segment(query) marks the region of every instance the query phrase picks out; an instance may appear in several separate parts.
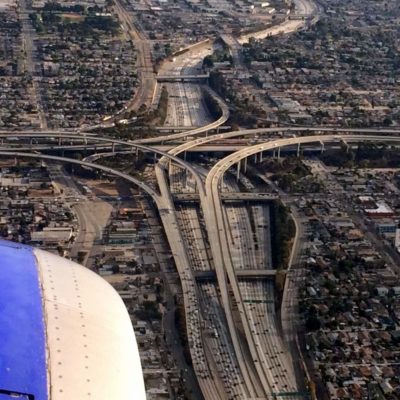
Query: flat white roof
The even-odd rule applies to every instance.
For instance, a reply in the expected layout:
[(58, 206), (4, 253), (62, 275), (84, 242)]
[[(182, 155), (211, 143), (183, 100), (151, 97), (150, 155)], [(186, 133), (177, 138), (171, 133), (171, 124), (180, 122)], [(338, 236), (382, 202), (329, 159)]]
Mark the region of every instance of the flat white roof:
[(377, 204), (377, 208), (375, 209), (365, 209), (366, 212), (370, 214), (390, 214), (395, 212), (383, 201), (379, 201)]
[(370, 196), (359, 196), (359, 200), (362, 202), (367, 202), (374, 201), (374, 199)]

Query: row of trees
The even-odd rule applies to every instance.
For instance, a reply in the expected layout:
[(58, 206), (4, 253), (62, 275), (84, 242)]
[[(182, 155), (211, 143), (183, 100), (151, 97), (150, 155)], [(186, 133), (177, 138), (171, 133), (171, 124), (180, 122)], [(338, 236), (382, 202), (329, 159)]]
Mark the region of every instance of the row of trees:
[(169, 95), (166, 86), (162, 86), (161, 93), (158, 105), (156, 112), (156, 116), (159, 120), (160, 125), (163, 125), (167, 116), (168, 105)]
[(208, 92), (204, 90), (203, 95), (204, 101), (210, 113), (214, 119), (216, 119), (220, 118), (222, 114), (222, 110), (217, 100)]
[(275, 202), (271, 207), (271, 222), (272, 234), (271, 236), (272, 260), (273, 265), (278, 269), (283, 269), (287, 268), (291, 247), (291, 242), (295, 235), (296, 231), (294, 223), (285, 206), (279, 202)]
[(226, 51), (223, 50), (219, 51), (215, 51), (212, 55), (208, 55), (204, 58), (203, 63), (203, 67), (206, 68), (211, 68), (213, 67), (215, 62), (224, 62), (228, 61), (232, 64), (233, 63), (233, 59), (231, 55)]
[(56, 30), (62, 34), (66, 34), (86, 36), (95, 36), (97, 31), (112, 35), (118, 35), (120, 28), (118, 22), (113, 17), (109, 16), (97, 15), (91, 14), (84, 16), (82, 20), (70, 20), (66, 21), (61, 15), (51, 11), (47, 11), (43, 10), (41, 14), (31, 13), (30, 18), (35, 29), (39, 33)]
[(400, 165), (400, 153), (396, 148), (388, 146), (384, 144), (370, 143), (360, 143), (356, 149), (349, 149), (347, 152), (346, 149), (336, 150), (328, 150), (319, 157), (327, 164), (339, 167), (352, 167), (356, 166), (374, 168), (398, 168)]
[(230, 108), (235, 111), (230, 114), (229, 123), (233, 126), (248, 126), (252, 127), (257, 124), (257, 116), (261, 117), (265, 117), (265, 112), (261, 110), (251, 103), (250, 99), (247, 98), (243, 100), (237, 98), (233, 90), (228, 86), (224, 77), (219, 71), (211, 71), (209, 79), (209, 85), (224, 99), (232, 106)]

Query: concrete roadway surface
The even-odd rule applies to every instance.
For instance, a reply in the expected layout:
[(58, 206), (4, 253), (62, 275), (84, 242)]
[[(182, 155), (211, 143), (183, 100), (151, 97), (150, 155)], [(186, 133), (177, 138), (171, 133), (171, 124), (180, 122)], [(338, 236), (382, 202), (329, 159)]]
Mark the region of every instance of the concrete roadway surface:
[[(210, 124), (213, 121), (203, 100), (202, 86), (198, 84), (177, 82), (175, 83), (169, 83), (165, 84), (169, 95), (169, 99), (165, 126), (179, 126), (196, 127)], [(204, 57), (213, 53), (214, 49), (214, 45), (210, 44), (207, 44), (195, 50), (189, 51), (175, 57), (170, 61), (165, 61), (160, 68), (158, 75), (165, 75), (180, 76), (183, 75), (198, 75), (202, 70), (202, 65)], [(157, 85), (157, 91), (160, 92), (162, 85)], [(156, 93), (155, 98), (160, 97)]]
[(189, 129), (192, 127), (197, 127), (210, 124), (213, 120), (203, 100), (202, 85), (197, 84), (176, 82), (176, 83), (165, 83), (169, 96), (168, 102), (167, 115), (164, 126), (183, 126)]
[[(240, 348), (239, 343), (236, 337), (236, 331), (233, 322), (231, 313), (230, 312), (226, 314), (228, 321), (231, 320), (231, 323), (227, 322), (230, 327), (230, 334), (233, 338), (233, 343), (235, 348), (235, 352), (241, 359), (239, 362), (239, 369), (234, 365), (237, 363), (232, 360), (227, 363), (227, 359), (219, 359), (224, 352), (220, 353), (217, 349), (221, 347), (216, 343), (210, 345), (214, 348), (213, 356), (216, 357), (217, 365), (221, 363), (231, 370), (235, 372), (236, 377), (222, 376), (222, 380), (229, 385), (230, 381), (234, 382), (234, 389), (232, 386), (232, 392), (228, 391), (229, 395), (228, 397), (229, 399), (233, 398), (238, 399), (249, 398), (263, 398), (259, 396), (263, 396), (262, 392), (255, 392), (253, 386), (252, 378), (254, 374), (249, 374), (247, 371), (247, 364), (242, 360), (242, 355)], [(208, 310), (207, 315), (215, 315), (220, 314), (217, 308), (213, 307), (205, 300), (206, 304), (205, 305)], [(202, 379), (207, 378), (208, 382), (207, 387), (209, 384), (216, 383), (215, 378), (217, 376), (213, 376), (212, 380), (209, 379), (208, 374), (204, 377), (204, 371), (203, 374), (200, 374), (200, 383), (203, 383), (202, 388), (206, 388), (205, 382), (202, 382)], [(184, 250), (189, 248), (186, 246), (182, 251), (177, 254), (174, 254), (177, 264), (181, 261), (181, 257), (185, 254), (186, 250)], [(161, 183), (164, 188), (162, 192), (168, 190), (165, 182), (165, 178), (161, 178)], [(204, 392), (206, 398), (215, 399), (216, 393), (210, 397), (209, 396), (210, 393)], [(244, 368), (244, 370), (246, 375), (240, 378), (240, 372), (238, 372)], [(217, 337), (222, 339), (222, 334), (223, 330), (219, 328), (218, 333), (221, 335)], [(188, 278), (187, 274), (183, 276), (183, 284)], [(238, 391), (245, 391), (243, 395), (238, 397)], [(178, 236), (174, 235), (176, 236), (171, 238), (174, 240), (174, 244), (176, 244), (176, 239)], [(156, 171), (160, 171), (162, 166), (158, 165)], [(210, 323), (216, 326), (216, 321), (212, 322), (210, 319)], [(166, 192), (166, 197), (170, 197), (169, 192)], [(196, 362), (198, 355), (195, 354), (196, 358), (193, 360)], [(188, 254), (186, 254), (187, 261), (189, 261)], [(227, 297), (221, 296), (228, 301), (229, 301)], [(213, 288), (209, 287), (207, 290), (207, 292)], [(214, 308), (213, 309), (210, 314), (210, 308)], [(191, 324), (191, 329), (193, 329), (193, 324)], [(196, 303), (200, 305), (197, 299)], [(193, 286), (191, 283), (189, 287)], [(227, 337), (225, 341), (229, 340)], [(173, 206), (171, 202), (171, 208)], [(167, 213), (163, 213), (164, 216)], [(184, 240), (183, 236), (181, 240)], [(214, 340), (215, 343), (218, 340)], [(200, 195), (202, 193), (200, 190)], [(168, 224), (168, 229), (170, 226)], [(213, 368), (209, 366), (212, 370)], [(173, 213), (176, 214), (176, 211)], [(182, 281), (182, 274), (181, 279)], [(206, 294), (205, 292), (202, 293)]]
[[(273, 394), (284, 393), (288, 399), (298, 397), (290, 394), (299, 392), (294, 375), (291, 357), (283, 345), (274, 304), (274, 295), (275, 289), (272, 281), (239, 281), (238, 285), (243, 299), (245, 299), (246, 317), (249, 321), (252, 333), (256, 343), (258, 361), (263, 367), (265, 377), (271, 384)], [(230, 235), (230, 246), (232, 260), (237, 269), (268, 269), (272, 267), (268, 264), (263, 263), (270, 255), (267, 244), (270, 240), (269, 235), (264, 235), (265, 226), (269, 224), (269, 210), (267, 205), (250, 206), (246, 207), (242, 205), (225, 203), (223, 207), (226, 213), (226, 228)], [(223, 182), (223, 190), (237, 190), (237, 184), (232, 176), (227, 176)], [(253, 235), (250, 219), (251, 213), (253, 216), (254, 226), (264, 225), (264, 229), (256, 229)], [(250, 182), (246, 182), (245, 177), (241, 175), (240, 180), (250, 189), (256, 189)], [(262, 262), (257, 261), (257, 251), (261, 251), (260, 258)], [(260, 244), (256, 250), (255, 242)]]
[[(160, 210), (167, 233), (168, 237), (173, 239), (172, 245), (170, 240), (170, 243), (173, 250), (175, 249), (174, 253), (179, 255), (176, 261), (180, 260), (182, 254), (181, 249), (176, 248), (175, 244), (178, 244), (182, 240), (176, 241), (176, 238), (179, 237), (179, 232), (173, 232), (168, 234), (169, 230), (176, 226), (176, 221), (172, 220), (170, 221), (166, 219), (174, 214), (173, 209), (169, 209), (169, 195), (164, 193), (164, 196), (160, 197), (156, 195), (150, 190), (144, 186), (142, 182), (138, 182), (133, 178), (127, 175), (99, 165), (95, 165), (94, 167), (124, 178), (137, 184), (151, 194)], [(60, 161), (66, 161), (89, 166), (92, 164), (74, 160), (65, 159), (61, 157), (49, 156), (37, 154), (28, 154), (30, 155), (14, 152), (3, 152), (2, 154), (21, 156), (25, 156), (55, 160)], [(189, 308), (186, 314), (190, 316), (188, 322), (190, 325), (189, 332), (196, 326), (198, 325), (195, 320), (195, 313), (198, 309), (195, 299), (192, 295), (190, 301), (185, 303)], [(199, 361), (199, 365), (203, 369), (204, 373), (208, 373), (204, 369), (204, 356), (199, 355), (200, 348), (196, 344), (193, 350), (197, 353), (194, 358), (194, 362)], [(191, 280), (189, 271), (183, 273), (181, 272), (182, 281)], [(193, 285), (189, 284), (186, 288), (190, 293)], [(209, 393), (211, 388), (207, 386), (204, 391)], [(186, 271), (187, 262), (182, 265), (184, 271)], [(218, 398), (211, 394), (211, 398)], [(192, 338), (198, 335), (191, 335)]]
[(258, 39), (263, 39), (267, 37), (276, 35), (281, 34), (288, 34), (296, 31), (306, 26), (308, 22), (307, 19), (308, 18), (316, 17), (312, 22), (317, 22), (317, 14), (318, 8), (316, 4), (311, 0), (294, 0), (295, 8), (295, 13), (290, 15), (304, 17), (304, 19), (287, 19), (280, 24), (272, 26), (263, 30), (256, 32), (248, 34), (243, 35), (238, 38), (239, 43), (243, 44), (248, 42), (251, 37)]
[(110, 204), (99, 199), (88, 201), (87, 196), (82, 195), (72, 176), (66, 172), (60, 164), (49, 163), (48, 168), (49, 174), (55, 187), (60, 193), (65, 202), (69, 203), (76, 216), (78, 223), (78, 233), (72, 246), (70, 252), (70, 257), (75, 260), (78, 258), (78, 251), (86, 251), (86, 255), (81, 264), (90, 268), (93, 261), (90, 257), (92, 255), (93, 245), (102, 238), (102, 232), (107, 223), (113, 207)]
[(301, 218), (296, 209), (296, 206), (290, 202), (290, 199), (286, 199), (282, 202), (290, 208), (292, 217), (296, 227), (296, 234), (293, 242), (285, 284), (281, 306), (281, 318), (283, 337), (287, 345), (294, 363), (297, 380), (299, 384), (304, 382), (304, 377), (302, 365), (302, 356), (297, 344), (298, 343), (297, 336), (301, 322), (298, 307), (299, 302), (298, 295), (298, 287), (300, 282), (304, 279), (305, 271), (301, 264), (301, 259), (303, 247), (305, 240), (304, 224), (306, 223), (306, 219)]
[(33, 93), (31, 93), (34, 100), (31, 104), (36, 104), (39, 116), (41, 129), (47, 129), (47, 122), (43, 107), (43, 102), (41, 94), (40, 87), (36, 70), (37, 65), (36, 61), (36, 47), (34, 43), (34, 39), (36, 36), (36, 32), (29, 17), (29, 12), (26, 0), (20, 0), (20, 16), (22, 28), (22, 37), (26, 54), (26, 60), (25, 65), (26, 71), (32, 76), (32, 89)]
[(104, 201), (98, 199), (79, 203), (73, 205), (73, 209), (77, 217), (78, 223), (78, 234), (71, 249), (70, 255), (72, 259), (77, 260), (79, 251), (85, 251), (86, 254), (81, 264), (90, 268), (92, 267), (94, 261), (93, 257), (101, 251), (94, 246), (101, 242), (103, 231), (107, 224), (113, 209), (112, 205)]
[(198, 74), (201, 70), (203, 60), (207, 55), (211, 55), (216, 48), (216, 45), (210, 43), (206, 43), (199, 48), (191, 50), (176, 56), (172, 60), (164, 62), (161, 66), (158, 72), (158, 75), (172, 75), (176, 76), (185, 75), (194, 75)]
[(159, 223), (159, 220), (153, 208), (146, 202), (142, 202), (142, 207), (146, 215), (152, 234), (152, 240), (157, 259), (160, 265), (161, 272), (164, 283), (164, 298), (166, 304), (162, 322), (167, 349), (171, 352), (181, 371), (187, 387), (192, 388), (190, 393), (192, 400), (204, 400), (195, 374), (192, 368), (187, 364), (181, 344), (180, 337), (175, 324), (175, 310), (174, 295), (181, 291), (175, 284), (175, 279), (171, 280), (170, 277), (172, 269), (171, 265), (171, 261), (169, 257), (170, 250), (165, 241), (163, 230)]
[[(260, 364), (258, 361), (256, 346), (246, 314), (234, 270), (228, 244), (228, 240), (221, 203), (217, 203), (219, 188), (213, 185), (214, 180), (211, 170), (206, 179), (206, 197), (202, 204), (208, 234), (213, 256), (223, 306), (237, 357), (246, 385), (251, 397), (262, 397), (272, 392), (270, 382), (266, 381)], [(228, 288), (228, 279), (238, 308), (245, 334), (247, 343), (251, 354), (251, 361), (246, 353), (245, 354), (239, 340), (236, 324), (234, 323), (230, 296)], [(257, 372), (255, 376), (249, 365), (249, 360)], [(255, 379), (261, 383), (261, 389), (253, 380)]]
[[(231, 316), (230, 302), (226, 296), (227, 292), (225, 272), (218, 273), (222, 268), (217, 269), (218, 282), (221, 290), (221, 297), (230, 330), (232, 336), (232, 340), (241, 370), (245, 379), (246, 385), (251, 393), (254, 390), (251, 382), (246, 372), (246, 363), (238, 344), (235, 333), (235, 328)], [(209, 235), (211, 246), (214, 248), (213, 255), (215, 265), (223, 265), (223, 261), (229, 260), (228, 256), (225, 257), (216, 250), (215, 245), (221, 250), (221, 241), (212, 235), (221, 230), (222, 232), (224, 228), (215, 228), (215, 218), (209, 219), (211, 214), (210, 195), (205, 198), (201, 196), (203, 209), (206, 218), (206, 222), (209, 221), (207, 230)], [(191, 147), (194, 143), (189, 143), (182, 145), (171, 151), (172, 154), (178, 154), (185, 149)], [(267, 143), (272, 149), (282, 143), (292, 144), (293, 139), (275, 141), (271, 144)], [(311, 141), (320, 141), (314, 137), (312, 139), (308, 138), (294, 138), (294, 143)], [(254, 346), (251, 346), (251, 335), (248, 329), (244, 329), (248, 332), (247, 339), (250, 335), (249, 345), (253, 348), (252, 355), (254, 360), (257, 358)], [(238, 160), (249, 155), (252, 152), (245, 149), (240, 152), (243, 156), (239, 156)], [(221, 168), (225, 172), (230, 166), (230, 164), (224, 163), (223, 159)], [(235, 298), (240, 303), (240, 292), (237, 288)], [(263, 146), (252, 146), (253, 150), (262, 151)], [(231, 285), (235, 281), (234, 277), (230, 276)], [(264, 386), (265, 393), (270, 393), (267, 387)], [(263, 371), (258, 371), (260, 377), (263, 376)], [(225, 135), (216, 135), (216, 137), (221, 136)], [(196, 140), (192, 142), (198, 142)]]
[[(209, 366), (216, 386), (219, 390), (222, 398), (240, 400), (248, 398), (249, 394), (243, 380), (226, 325), (224, 313), (220, 303), (216, 282), (196, 282), (200, 301), (200, 313), (202, 320), (202, 331), (203, 345)], [(200, 218), (200, 212), (195, 206), (188, 204), (181, 204), (176, 207), (177, 218), (187, 252), (191, 263), (190, 268), (194, 271), (208, 271), (212, 269), (212, 258), (201, 227)], [(170, 190), (174, 192), (190, 192), (195, 193), (193, 178), (176, 166), (170, 166), (169, 170)], [(197, 171), (202, 174), (202, 168)]]
[(252, 168), (260, 179), (277, 191), (283, 204), (289, 208), (296, 228), (296, 231), (288, 263), (288, 267), (282, 299), (281, 308), (281, 321), (283, 337), (294, 364), (294, 371), (296, 378), (301, 390), (305, 389), (304, 384), (304, 377), (302, 363), (302, 357), (297, 344), (297, 335), (300, 324), (300, 319), (298, 309), (298, 284), (304, 279), (305, 271), (301, 264), (301, 260), (303, 245), (306, 239), (304, 229), (304, 225), (308, 220), (300, 216), (294, 203), (294, 199), (289, 196), (277, 186), (254, 168)]
[(67, 173), (60, 164), (49, 163), (48, 168), (50, 177), (57, 190), (60, 191), (61, 195), (65, 202), (69, 203), (77, 218), (78, 222), (78, 233), (72, 246), (71, 245), (70, 257), (75, 260), (78, 258), (78, 251), (86, 251), (86, 255), (81, 264), (90, 268), (93, 261), (90, 257), (92, 255), (93, 245), (102, 238), (102, 232), (108, 221), (113, 207), (108, 203), (99, 199), (88, 201), (87, 196), (82, 195), (72, 176)]
[[(232, 342), (240, 372), (243, 377), (243, 383), (248, 394), (253, 398), (262, 396), (263, 390), (258, 387), (253, 381), (254, 378), (253, 371), (248, 364), (247, 357), (243, 352), (237, 332), (231, 309), (230, 299), (227, 288), (227, 277), (223, 268), (223, 256), (220, 250), (219, 241), (216, 230), (215, 218), (210, 204), (206, 199), (204, 189), (199, 192), (209, 239), (211, 246), (213, 260), (215, 266), (221, 266), (216, 269), (218, 283), (221, 290), (221, 302), (225, 315)], [(164, 156), (156, 166), (156, 173), (158, 170), (161, 179), (161, 171), (166, 168)], [(164, 177), (159, 181), (167, 192), (166, 197), (171, 197)], [(170, 243), (176, 244), (176, 236), (171, 236), (167, 233)], [(173, 252), (177, 263), (181, 261), (180, 253)], [(187, 266), (188, 264), (188, 257), (184, 251)], [(164, 225), (168, 232), (169, 225)], [(199, 189), (204, 188), (201, 183)], [(253, 353), (255, 350), (253, 345)], [(249, 328), (247, 330), (249, 334)]]
[(204, 350), (201, 330), (199, 300), (195, 284), (195, 280), (193, 272), (190, 268), (190, 261), (178, 223), (175, 209), (171, 194), (167, 183), (164, 169), (158, 163), (156, 166), (156, 174), (160, 189), (161, 195), (158, 200), (158, 207), (160, 215), (171, 250), (175, 260), (175, 264), (181, 280), (186, 320), (187, 335), (189, 340), (189, 347), (194, 368), (202, 393), (206, 399), (220, 399), (220, 395), (212, 374), (206, 361), (206, 356)]
[[(280, 134), (293, 132), (294, 136), (297, 133), (309, 133), (313, 132), (320, 133), (324, 132), (329, 133), (342, 134), (345, 141), (346, 135), (359, 134), (400, 135), (400, 129), (377, 128), (339, 128), (322, 126), (310, 127), (303, 126), (289, 127), (284, 127), (245, 129), (202, 137), (188, 141), (182, 145), (181, 152), (209, 142), (242, 136), (246, 136), (270, 134)], [(209, 125), (183, 132), (126, 142), (134, 144), (147, 144), (162, 143), (170, 140), (185, 139), (216, 128), (226, 122), (229, 116), (229, 110), (221, 98), (208, 88), (207, 90), (219, 101), (224, 113), (223, 117)], [(66, 130), (47, 130), (43, 131), (23, 130), (16, 130), (14, 131), (0, 131), (0, 139), (19, 136), (45, 137), (70, 138), (77, 137), (89, 140), (92, 139), (107, 140), (104, 138), (89, 132), (73, 132)], [(264, 140), (266, 138), (261, 138), (257, 141)], [(107, 138), (109, 142), (113, 141)]]
[[(297, 143), (306, 143), (341, 139), (338, 135), (304, 137), (276, 140), (253, 146), (232, 154), (218, 162), (210, 171), (206, 179), (206, 198), (202, 205), (206, 219), (207, 230), (212, 248), (215, 265), (220, 267), (217, 268), (217, 276), (226, 315), (229, 324), (229, 316), (232, 312), (229, 300), (227, 298), (227, 288), (225, 272), (228, 274), (232, 290), (238, 307), (242, 317), (242, 322), (253, 360), (256, 366), (258, 375), (263, 386), (264, 393), (272, 393), (271, 389), (273, 382), (266, 378), (258, 360), (255, 341), (250, 329), (249, 322), (244, 316), (245, 312), (240, 291), (237, 282), (232, 264), (232, 260), (229, 248), (229, 240), (224, 221), (220, 196), (220, 186), (225, 172), (232, 166), (237, 163), (242, 159), (262, 151), (278, 148), (283, 145), (289, 145)], [(244, 360), (240, 358), (240, 350), (236, 350), (238, 355), (238, 360), (244, 370), (244, 364), (242, 364)], [(382, 140), (384, 137), (374, 136), (372, 140)], [(347, 141), (354, 140), (354, 136), (347, 136)], [(370, 141), (372, 137), (360, 137)], [(221, 275), (218, 271), (225, 270)], [(387, 140), (395, 140), (392, 138), (385, 138)], [(230, 332), (234, 333), (235, 327)], [(395, 139), (400, 141), (399, 136)], [(248, 387), (252, 388), (249, 382)], [(234, 335), (232, 335), (234, 344)], [(360, 140), (359, 136), (356, 140)]]
[(65, 170), (61, 164), (57, 163), (48, 163), (47, 168), (51, 179), (55, 187), (60, 193), (64, 200), (73, 202), (81, 200), (85, 198), (82, 194), (76, 183), (69, 173)]
[[(283, 139), (250, 147), (244, 151), (243, 150), (228, 157), (216, 164), (218, 175), (221, 176), (229, 167), (237, 162), (241, 159), (257, 152), (259, 152), (268, 148), (272, 149), (284, 145), (288, 145), (298, 143), (317, 142), (321, 140), (340, 140), (342, 136), (338, 135), (327, 135), (329, 136), (298, 137), (300, 138)], [(142, 182), (138, 182), (129, 176), (122, 176), (123, 174), (117, 171), (112, 171), (111, 169), (96, 165), (95, 168), (101, 169), (107, 172), (116, 174), (117, 176), (121, 176), (132, 182), (137, 184), (153, 196), (161, 212), (164, 216), (173, 214), (173, 210), (168, 208), (168, 202), (165, 201), (165, 197), (170, 197), (168, 196), (160, 197), (146, 187)], [(368, 137), (364, 136), (356, 136), (345, 136), (347, 141), (354, 140), (360, 140), (360, 138), (364, 140), (399, 140), (399, 137), (391, 138), (379, 136)], [(63, 161), (67, 160), (60, 157), (47, 156), (36, 154), (25, 155), (27, 154), (8, 152), (2, 152), (2, 154), (52, 159), (54, 160)], [(163, 221), (167, 231), (174, 225), (173, 221)], [(166, 234), (176, 242), (176, 231), (171, 234)], [(90, 166), (89, 163), (78, 162), (77, 160), (69, 160), (68, 161)], [(189, 313), (188, 315), (193, 315)]]
[[(266, 151), (276, 150), (280, 147), (295, 145), (308, 144), (315, 142), (319, 143), (326, 142), (335, 142), (339, 143), (350, 142), (377, 141), (398, 142), (400, 130), (368, 129), (355, 128), (351, 129), (337, 128), (312, 128), (300, 127), (296, 129), (301, 132), (335, 132), (335, 134), (304, 136), (281, 139), (271, 139), (265, 142), (265, 138), (260, 139), (263, 141), (255, 145), (248, 146), (232, 154), (223, 160), (229, 160), (230, 164), (225, 170), (229, 169), (235, 162), (231, 163), (233, 155), (239, 161), (247, 156)], [(195, 139), (182, 144), (169, 151), (168, 153), (175, 156), (181, 153), (183, 153), (203, 144), (215, 141), (234, 137), (258, 134), (282, 132), (283, 131), (294, 132), (295, 128), (259, 128), (261, 129), (243, 130), (208, 136)], [(391, 136), (383, 136), (380, 134), (386, 134)], [(380, 135), (376, 135), (377, 131)]]
[[(272, 383), (272, 393), (293, 393), (298, 391), (295, 380), (293, 379), (292, 362), (290, 355), (284, 349), (278, 327), (278, 320), (275, 312), (274, 299), (275, 288), (272, 281), (265, 282), (261, 281), (238, 281), (239, 286), (242, 297), (246, 300), (246, 316), (249, 320), (251, 328), (256, 344), (258, 360), (263, 366), (266, 379)], [(262, 269), (264, 265), (257, 262), (257, 253), (255, 242), (259, 243), (258, 248), (261, 252), (262, 260), (267, 258), (269, 235), (265, 237), (263, 233), (264, 229), (256, 230), (254, 240), (249, 211), (252, 213), (255, 228), (259, 225), (264, 226), (267, 221), (264, 216), (269, 215), (268, 206), (251, 206), (247, 207), (238, 204), (232, 205), (226, 202), (223, 206), (227, 215), (227, 229), (231, 236), (231, 257), (236, 269)], [(237, 190), (236, 183), (231, 175), (223, 180), (230, 190)], [(268, 270), (270, 266), (265, 266)]]
[[(143, 35), (137, 27), (132, 23), (132, 17), (121, 2), (120, 0), (114, 0), (116, 11), (120, 21), (123, 25), (124, 33), (129, 35), (135, 44), (138, 55), (137, 68), (139, 72), (139, 87), (137, 92), (132, 101), (114, 115), (113, 118), (117, 118), (120, 113), (126, 110), (138, 109), (142, 103), (148, 107), (156, 105), (160, 94), (160, 85), (157, 85), (154, 74), (151, 52), (151, 41)], [(158, 73), (160, 75), (178, 75), (195, 74), (199, 72), (201, 68), (202, 62), (205, 56), (211, 54), (219, 46), (214, 43), (206, 43), (204, 45), (174, 57), (172, 61), (165, 61), (161, 66)], [(295, 31), (307, 24), (306, 20), (286, 20), (281, 24), (268, 28), (264, 30), (240, 37), (237, 41), (233, 40), (236, 44), (248, 42), (250, 37), (262, 38), (283, 33), (290, 33)], [(316, 16), (318, 8), (311, 0), (294, 0), (296, 5), (295, 14), (305, 16)], [(171, 119), (174, 121), (174, 111), (168, 110), (169, 117), (167, 121)], [(206, 110), (200, 110), (199, 115), (207, 115)], [(102, 124), (86, 128), (89, 130), (96, 128), (102, 125)], [(198, 124), (192, 121), (192, 127), (202, 123)], [(201, 103), (200, 98), (196, 103)], [(188, 101), (184, 97), (182, 101)], [(190, 108), (190, 102), (186, 108)], [(181, 125), (176, 123), (174, 126)], [(234, 54), (238, 53), (238, 48), (237, 50)], [(204, 119), (203, 124), (206, 123)]]
[(134, 24), (132, 17), (126, 9), (120, 0), (114, 0), (115, 8), (116, 12), (125, 32), (129, 35), (135, 46), (137, 53), (137, 62), (135, 68), (137, 70), (139, 77), (139, 84), (137, 92), (129, 104), (125, 106), (124, 110), (134, 110), (139, 108), (143, 104), (150, 107), (156, 85), (151, 54), (151, 43), (139, 30)]

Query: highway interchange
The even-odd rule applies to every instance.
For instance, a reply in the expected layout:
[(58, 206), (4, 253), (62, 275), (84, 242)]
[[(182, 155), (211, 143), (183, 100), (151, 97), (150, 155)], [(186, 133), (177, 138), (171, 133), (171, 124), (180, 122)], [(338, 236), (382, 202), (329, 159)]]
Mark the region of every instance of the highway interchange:
[[(362, 141), (400, 143), (397, 130), (376, 130), (377, 134), (373, 135), (367, 130), (368, 134), (336, 133), (273, 139), (244, 148), (221, 159), (209, 170), (201, 165), (188, 163), (176, 156), (195, 147), (198, 140), (217, 141), (234, 133), (211, 135), (182, 144), (169, 154), (161, 152), (162, 158), (156, 163), (157, 189), (126, 174), (98, 164), (45, 154), (0, 150), (0, 155), (42, 158), (55, 161), (70, 162), (101, 170), (109, 174), (121, 177), (138, 186), (152, 197), (160, 215), (181, 280), (186, 314), (186, 323), (194, 369), (205, 399), (273, 398), (280, 394), (295, 399), (302, 395), (298, 384), (295, 379), (291, 359), (281, 335), (275, 310), (273, 281), (267, 279), (253, 280), (239, 278), (236, 271), (242, 269), (271, 269), (268, 202), (253, 202), (249, 208), (242, 202), (222, 202), (222, 193), (239, 191), (235, 177), (249, 190), (255, 190), (237, 167), (243, 160), (260, 153), (269, 154), (273, 151), (286, 146), (315, 144), (320, 147), (322, 143), (344, 143), (348, 145)], [(199, 193), (199, 202), (174, 202), (173, 193)], [(196, 280), (196, 272), (214, 270), (217, 280)], [(139, 147), (143, 150), (152, 151), (147, 146), (125, 142), (126, 147)], [(86, 141), (101, 141), (110, 139), (92, 137)], [(250, 218), (258, 222), (254, 230), (251, 226)], [(41, 135), (42, 140), (44, 134), (27, 134), (29, 138)], [(235, 134), (244, 136), (247, 132), (240, 131)], [(259, 130), (248, 135), (261, 135)], [(30, 152), (36, 146), (33, 142)]]
[[(285, 127), (258, 129), (219, 133), (218, 128), (228, 120), (229, 110), (223, 100), (206, 85), (189, 82), (157, 83), (150, 68), (146, 39), (136, 29), (120, 3), (116, 2), (117, 10), (128, 34), (139, 48), (142, 85), (129, 108), (134, 108), (140, 103), (148, 104), (157, 100), (162, 83), (166, 85), (170, 99), (165, 126), (187, 128), (182, 132), (133, 141), (117, 140), (96, 135), (92, 132), (50, 131), (0, 132), (0, 156), (40, 158), (52, 162), (72, 163), (99, 170), (109, 175), (124, 179), (144, 191), (153, 201), (163, 225), (181, 282), (188, 342), (194, 371), (205, 400), (244, 399), (304, 399), (305, 383), (297, 378), (286, 338), (293, 337), (294, 327), (285, 317), (280, 325), (273, 277), (274, 269), (271, 258), (270, 199), (264, 194), (250, 197), (240, 196), (241, 188), (253, 193), (258, 190), (245, 176), (248, 159), (261, 161), (264, 157), (279, 156), (282, 147), (300, 150), (300, 146), (322, 146), (329, 143), (342, 146), (350, 146), (361, 141), (387, 142), (400, 145), (399, 129), (341, 129), (325, 127)], [(139, 151), (155, 154), (153, 159), (156, 183), (143, 182), (123, 172), (104, 166), (97, 162), (100, 158), (134, 153)], [(206, 44), (164, 63), (158, 71), (159, 75), (185, 76), (199, 73), (203, 58), (214, 50), (214, 43)], [(317, 6), (304, 0), (297, 0), (296, 5), (298, 15), (307, 16), (308, 20), (294, 19), (259, 33), (260, 37), (297, 30), (316, 18)], [(220, 152), (223, 146), (230, 154), (210, 163), (187, 162), (187, 153), (197, 151)], [(207, 90), (221, 106), (221, 117), (213, 121), (203, 100), (203, 90)], [(292, 311), (295, 280), (285, 286), (283, 297), (287, 313)], [(84, 161), (53, 154), (59, 152), (70, 154), (69, 150), (85, 150), (90, 154)], [(298, 223), (294, 249), (298, 248), (301, 236)], [(289, 268), (296, 262), (293, 250)], [(242, 43), (249, 38), (241, 37), (238, 42)], [(187, 202), (183, 196), (191, 196)]]

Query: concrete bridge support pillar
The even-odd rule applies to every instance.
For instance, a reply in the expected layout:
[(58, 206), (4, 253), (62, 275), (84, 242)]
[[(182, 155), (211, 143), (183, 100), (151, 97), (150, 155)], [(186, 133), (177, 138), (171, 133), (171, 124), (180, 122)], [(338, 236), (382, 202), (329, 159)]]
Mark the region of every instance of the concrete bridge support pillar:
[(187, 152), (185, 150), (184, 153), (184, 161), (186, 161)]
[(115, 143), (112, 143), (112, 151), (114, 154), (115, 150)]
[(63, 138), (59, 137), (58, 144), (58, 146), (61, 146), (62, 144), (62, 139)]
[(325, 150), (324, 142), (321, 141), (321, 154), (323, 154)]
[(139, 150), (137, 146), (136, 148), (136, 153), (135, 151), (136, 158), (138, 158), (138, 154)]
[(244, 160), (244, 173), (248, 172), (247, 171), (247, 156)]
[(300, 148), (300, 143), (298, 143), (297, 150), (297, 157), (301, 156), (300, 155), (300, 151), (301, 147)]
[(241, 163), (240, 159), (238, 163), (237, 162), (237, 167), (236, 180), (239, 181), (240, 173)]
[(280, 146), (278, 149), (278, 153), (277, 158), (280, 159), (280, 155), (281, 149)]
[(260, 155), (260, 157), (259, 160), (261, 164), (263, 160), (263, 153), (261, 150)]

